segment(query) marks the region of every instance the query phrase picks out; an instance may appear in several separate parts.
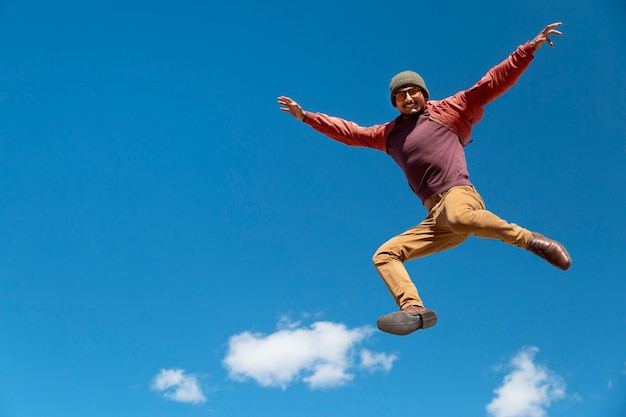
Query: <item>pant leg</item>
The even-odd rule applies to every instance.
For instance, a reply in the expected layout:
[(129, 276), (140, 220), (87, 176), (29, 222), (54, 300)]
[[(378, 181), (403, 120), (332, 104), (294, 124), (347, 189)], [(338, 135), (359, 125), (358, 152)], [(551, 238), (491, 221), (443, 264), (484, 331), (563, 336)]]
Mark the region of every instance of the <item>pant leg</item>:
[(496, 215), (486, 210), (484, 202), (473, 186), (460, 186), (449, 189), (443, 196), (445, 216), (451, 230), (467, 236), (472, 235), (482, 238), (498, 239), (506, 243), (525, 248), (531, 243), (532, 232), (513, 223), (509, 223)]
[(429, 212), (427, 218), (418, 225), (397, 236), (392, 238), (381, 246), (376, 252), (373, 258), (374, 265), (400, 308), (411, 305), (424, 306), (417, 289), (410, 277), (403, 263), (407, 261), (426, 256), (449, 249), (462, 243), (469, 236), (456, 233), (450, 229), (443, 216), (443, 201), (439, 201)]

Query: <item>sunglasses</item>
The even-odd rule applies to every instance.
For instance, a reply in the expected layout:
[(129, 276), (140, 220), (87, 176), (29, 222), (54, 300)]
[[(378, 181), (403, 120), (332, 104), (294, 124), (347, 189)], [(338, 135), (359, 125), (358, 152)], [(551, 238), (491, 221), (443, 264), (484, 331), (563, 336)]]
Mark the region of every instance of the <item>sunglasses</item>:
[(406, 98), (408, 93), (411, 97), (415, 97), (422, 93), (421, 89), (417, 87), (414, 87), (407, 90), (399, 91), (394, 95), (396, 101), (404, 101)]

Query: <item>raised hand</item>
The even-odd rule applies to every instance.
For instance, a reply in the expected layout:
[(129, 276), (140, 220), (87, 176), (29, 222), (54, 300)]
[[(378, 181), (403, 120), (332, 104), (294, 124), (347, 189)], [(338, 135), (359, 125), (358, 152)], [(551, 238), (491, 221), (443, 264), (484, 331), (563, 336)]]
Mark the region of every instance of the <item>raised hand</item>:
[(556, 22), (558, 23), (553, 23), (549, 25), (540, 32), (534, 39), (530, 41), (530, 46), (537, 50), (542, 46), (545, 41), (552, 47), (554, 46), (553, 41), (548, 37), (551, 35), (556, 35), (560, 36), (563, 34), (558, 30), (554, 28), (561, 26), (563, 22)]
[(278, 99), (278, 103), (282, 106), (279, 110), (290, 113), (293, 117), (299, 120), (304, 120), (306, 114), (303, 110), (299, 104), (290, 98), (285, 96), (279, 96)]

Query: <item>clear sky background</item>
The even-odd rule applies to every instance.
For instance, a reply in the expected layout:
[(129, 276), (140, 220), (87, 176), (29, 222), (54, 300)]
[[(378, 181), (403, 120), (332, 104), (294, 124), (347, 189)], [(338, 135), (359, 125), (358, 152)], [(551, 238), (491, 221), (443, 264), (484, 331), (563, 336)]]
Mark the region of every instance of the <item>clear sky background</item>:
[[(339, 416), (384, 417), (407, 414), (429, 417), (626, 417), (626, 238), (625, 203), (626, 5), (623, 0), (420, 1), (274, 1), (264, 2), (8, 0), (0, 2), (0, 417)], [(275, 98), (287, 94), (309, 111), (320, 111), (367, 125), (386, 122), (397, 115), (388, 98), (388, 80), (399, 71), (412, 68), (425, 78), (433, 99), (440, 99), (466, 88), (549, 23), (561, 21), (564, 35), (539, 50), (530, 68), (510, 91), (489, 105), (466, 150), (471, 178), (491, 210), (508, 220), (561, 241), (573, 257), (573, 266), (565, 273), (527, 252), (498, 242), (473, 238), (454, 250), (407, 264), (426, 304), (440, 314), (437, 326), (402, 338), (377, 331), (376, 318), (397, 308), (370, 261), (379, 244), (423, 220), (425, 211), (388, 155), (336, 143), (280, 111)]]

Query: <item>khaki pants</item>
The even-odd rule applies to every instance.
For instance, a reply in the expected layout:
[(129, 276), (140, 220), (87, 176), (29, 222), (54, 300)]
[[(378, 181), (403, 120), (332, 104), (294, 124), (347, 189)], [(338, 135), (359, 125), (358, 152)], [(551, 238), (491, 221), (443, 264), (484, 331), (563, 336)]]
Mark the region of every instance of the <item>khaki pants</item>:
[(531, 243), (531, 232), (517, 225), (507, 222), (485, 209), (485, 205), (481, 197), (473, 186), (458, 186), (428, 199), (424, 204), (428, 212), (426, 219), (416, 226), (384, 243), (375, 253), (372, 261), (400, 308), (411, 305), (424, 306), (416, 287), (410, 278), (403, 264), (406, 261), (426, 256), (452, 248), (462, 243), (471, 235), (483, 238), (499, 239), (505, 243), (525, 248)]

